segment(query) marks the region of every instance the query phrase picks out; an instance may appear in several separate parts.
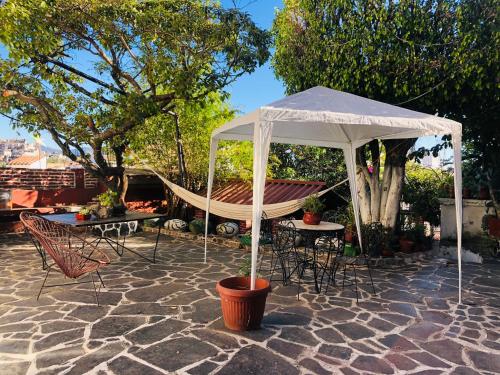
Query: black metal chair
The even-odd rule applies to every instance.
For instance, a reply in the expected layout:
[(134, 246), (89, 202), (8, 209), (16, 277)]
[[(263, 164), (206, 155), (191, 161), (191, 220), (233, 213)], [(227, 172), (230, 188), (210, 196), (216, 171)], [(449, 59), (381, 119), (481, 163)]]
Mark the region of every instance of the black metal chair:
[[(297, 232), (295, 226), (291, 220), (280, 220), (277, 225), (272, 237), (272, 242), (271, 246), (272, 250), (271, 256), (270, 277), (270, 282), (275, 281), (280, 281), (286, 286), (292, 274), (293, 274), (299, 270), (300, 262), (297, 255), (297, 250), (295, 244), (297, 236)], [(273, 279), (274, 273), (279, 270), (281, 274), (281, 278), (277, 279)]]
[(339, 269), (343, 270), (342, 288), (343, 290), (345, 286), (347, 268), (352, 269), (354, 278), (353, 283), (355, 287), (356, 297), (357, 302), (359, 302), (358, 277), (356, 269), (362, 267), (366, 267), (369, 277), (373, 292), (374, 295), (376, 293), (371, 273), (370, 259), (374, 244), (369, 243), (376, 235), (376, 231), (380, 230), (380, 223), (372, 223), (364, 227), (363, 244), (363, 251), (359, 254), (354, 256), (346, 255), (344, 241), (342, 241), (342, 246), (339, 246), (333, 257), (331, 257), (329, 266), (327, 267), (328, 271), (324, 271), (328, 276), (325, 293), (327, 293), (330, 284), (336, 285), (336, 274)]

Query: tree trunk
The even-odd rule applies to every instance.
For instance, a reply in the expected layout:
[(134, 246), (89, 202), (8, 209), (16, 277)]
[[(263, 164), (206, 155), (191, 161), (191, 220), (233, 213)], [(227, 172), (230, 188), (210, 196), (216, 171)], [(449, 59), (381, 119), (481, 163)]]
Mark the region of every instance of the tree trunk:
[[(386, 140), (381, 143), (385, 149), (385, 160), (382, 178), (380, 178), (380, 143), (372, 141), (369, 145), (362, 146), (357, 153), (357, 181), (359, 188), (360, 208), (362, 222), (368, 224), (373, 222), (380, 221), (383, 226), (391, 230), (395, 229), (399, 212), (405, 172), (405, 166), (408, 151), (414, 144), (417, 139), (408, 139), (406, 140)], [(368, 146), (370, 151), (372, 172), (369, 172), (366, 153)]]

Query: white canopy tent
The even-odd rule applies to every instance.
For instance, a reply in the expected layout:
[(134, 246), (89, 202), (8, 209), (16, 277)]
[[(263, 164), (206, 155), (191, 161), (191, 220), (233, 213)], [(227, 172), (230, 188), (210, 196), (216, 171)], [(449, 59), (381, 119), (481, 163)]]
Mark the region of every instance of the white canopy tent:
[(360, 219), (358, 189), (356, 181), (355, 149), (375, 139), (396, 139), (413, 138), (431, 135), (446, 135), (451, 134), (454, 151), (455, 189), (459, 278), (459, 303), (461, 303), (461, 257), (462, 223), (461, 124), (444, 118), (409, 110), (358, 96), (318, 86), (284, 98), (236, 119), (215, 130), (211, 137), (206, 216), (205, 241), (205, 256), (206, 258), (208, 221), (217, 147), (219, 140), (253, 141), (254, 146), (253, 165), (253, 201), (251, 275), (251, 288), (255, 287), (260, 225), (263, 208), (263, 199), (270, 142), (329, 147), (343, 149), (348, 174), (358, 236), (360, 238)]

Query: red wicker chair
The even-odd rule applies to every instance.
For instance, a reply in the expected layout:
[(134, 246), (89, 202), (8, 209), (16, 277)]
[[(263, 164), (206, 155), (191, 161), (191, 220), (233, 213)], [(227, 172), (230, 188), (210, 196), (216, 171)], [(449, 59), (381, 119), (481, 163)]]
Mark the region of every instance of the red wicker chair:
[(102, 286), (105, 287), (98, 270), (109, 264), (110, 260), (107, 255), (97, 248), (97, 245), (77, 236), (66, 227), (48, 220), (39, 215), (28, 212), (21, 212), (20, 218), (26, 229), (39, 243), (43, 249), (52, 259), (55, 262), (47, 265), (47, 272), (44, 280), (37, 297), (38, 300), (44, 287), (52, 287), (65, 285), (78, 284), (83, 282), (78, 282), (54, 285), (45, 285), (50, 272), (55, 265), (58, 267), (57, 271), (61, 272), (67, 277), (75, 280), (88, 274), (92, 280), (86, 282), (92, 282), (94, 289), (97, 305), (99, 305), (98, 292), (94, 280), (93, 273), (96, 273)]

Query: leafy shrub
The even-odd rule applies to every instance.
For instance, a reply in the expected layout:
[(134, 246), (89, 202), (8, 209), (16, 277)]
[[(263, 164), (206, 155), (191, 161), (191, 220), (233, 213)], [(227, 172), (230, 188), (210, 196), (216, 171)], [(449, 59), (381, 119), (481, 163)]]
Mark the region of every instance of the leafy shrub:
[(453, 180), (453, 178), (450, 174), (440, 170), (425, 168), (417, 164), (409, 164), (406, 173), (406, 182), (403, 188), (403, 201), (410, 204), (412, 216), (418, 221), (422, 219), (429, 222), (431, 225), (436, 226), (440, 224), (440, 208), (439, 197), (445, 196), (445, 191)]
[(107, 191), (98, 195), (97, 198), (101, 207), (104, 207), (111, 208), (117, 203), (118, 199), (118, 193), (108, 189)]

